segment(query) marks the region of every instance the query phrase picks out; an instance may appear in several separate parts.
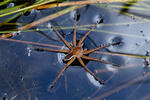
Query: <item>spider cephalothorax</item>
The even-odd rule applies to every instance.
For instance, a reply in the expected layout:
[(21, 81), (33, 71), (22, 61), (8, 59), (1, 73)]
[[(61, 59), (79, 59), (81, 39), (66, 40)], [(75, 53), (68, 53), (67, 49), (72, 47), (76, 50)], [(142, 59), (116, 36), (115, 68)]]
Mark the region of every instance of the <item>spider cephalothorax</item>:
[(69, 60), (73, 57), (81, 57), (83, 54), (83, 49), (81, 47), (75, 46), (77, 47), (73, 47), (70, 51), (64, 58), (63, 60), (65, 61)]

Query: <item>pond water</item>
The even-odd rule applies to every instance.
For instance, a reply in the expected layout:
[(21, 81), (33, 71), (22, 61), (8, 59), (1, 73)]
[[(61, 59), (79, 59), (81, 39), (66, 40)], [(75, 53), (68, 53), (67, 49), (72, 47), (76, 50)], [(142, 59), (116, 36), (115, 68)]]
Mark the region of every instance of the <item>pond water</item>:
[[(79, 65), (77, 66), (70, 66), (57, 81), (53, 89), (49, 90), (49, 87), (55, 79), (61, 70), (65, 65), (62, 60), (65, 54), (43, 51), (38, 51), (33, 49), (34, 45), (27, 44), (23, 44), (15, 42), (0, 40), (0, 81), (0, 99), (3, 100), (149, 100), (150, 85), (149, 82), (149, 59), (139, 58), (127, 56), (117, 56), (113, 55), (92, 53), (88, 56), (104, 60), (115, 64), (121, 66), (119, 67), (113, 66), (111, 65), (93, 61), (88, 61), (86, 65), (94, 74), (106, 83), (103, 85), (99, 84), (92, 76)], [(149, 25), (150, 25), (149, 20), (146, 16), (150, 16), (148, 12), (138, 10), (130, 9), (126, 12), (131, 15), (127, 15), (120, 13), (122, 8), (115, 9), (116, 5), (120, 5), (125, 6), (124, 4), (117, 4), (108, 4), (102, 5), (98, 4), (90, 5), (83, 7), (77, 10), (61, 16), (38, 26), (35, 26), (33, 31), (16, 32), (14, 37), (10, 38), (13, 39), (27, 41), (37, 42), (56, 45), (66, 48), (62, 41), (59, 38), (54, 31), (51, 30), (50, 25), (52, 24), (55, 26), (59, 27), (58, 32), (70, 43), (72, 43), (73, 34), (74, 18), (73, 18), (75, 13), (78, 13), (80, 16), (77, 26), (77, 40), (80, 40), (84, 35), (96, 21), (101, 19), (104, 21), (95, 27), (95, 28), (88, 37), (84, 40), (84, 47), (88, 49), (95, 48), (99, 46), (114, 42), (120, 42), (120, 44), (112, 46), (99, 50), (105, 52), (113, 52), (129, 54), (145, 55), (149, 56), (150, 47), (149, 38), (150, 40)], [(36, 20), (53, 13), (64, 8), (52, 8), (54, 9), (36, 10), (32, 10), (29, 15), (23, 15), (19, 17), (16, 21), (18, 23), (30, 23)], [(133, 8), (145, 2), (132, 4), (131, 7)]]

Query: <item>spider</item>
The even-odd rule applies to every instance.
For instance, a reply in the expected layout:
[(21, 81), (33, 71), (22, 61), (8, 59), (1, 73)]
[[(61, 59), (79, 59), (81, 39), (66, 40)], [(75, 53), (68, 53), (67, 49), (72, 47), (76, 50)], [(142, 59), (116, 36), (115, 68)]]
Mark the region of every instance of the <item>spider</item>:
[(55, 52), (60, 53), (65, 53), (66, 55), (63, 60), (68, 62), (65, 64), (67, 65), (65, 65), (56, 78), (52, 83), (49, 88), (50, 89), (52, 89), (57, 81), (65, 70), (76, 60), (74, 59), (77, 59), (83, 68), (93, 76), (100, 84), (104, 84), (105, 83), (101, 81), (93, 72), (88, 69), (83, 61), (83, 59), (85, 59), (91, 61), (97, 61), (102, 63), (114, 65), (115, 67), (115, 65), (109, 62), (107, 62), (103, 60), (98, 59), (87, 56), (89, 54), (100, 49), (102, 49), (111, 45), (119, 44), (117, 43), (112, 43), (102, 46), (97, 47), (93, 49), (87, 50), (87, 48), (83, 49), (83, 44), (84, 44), (83, 42), (85, 39), (91, 32), (95, 27), (97, 24), (101, 23), (101, 20), (98, 22), (92, 25), (92, 26), (86, 34), (77, 42), (76, 37), (76, 28), (78, 20), (78, 19), (77, 15), (74, 19), (75, 19), (74, 26), (73, 39), (72, 44), (71, 44), (64, 39), (52, 24), (51, 27), (53, 30), (62, 41), (68, 49), (54, 49), (39, 47), (34, 47), (34, 49), (42, 50), (47, 51)]
[[(85, 64), (84, 59), (90, 61), (95, 61), (100, 62), (106, 64), (110, 64), (110, 65), (119, 67), (121, 67), (117, 65), (100, 59), (98, 59), (91, 57), (87, 56), (91, 53), (100, 52), (97, 50), (102, 49), (103, 49), (112, 45), (117, 45), (121, 43), (122, 42), (114, 42), (101, 46), (96, 47), (96, 48), (91, 49), (87, 50), (89, 49), (83, 47), (84, 43), (83, 43), (86, 38), (92, 31), (96, 26), (98, 24), (102, 23), (103, 21), (101, 19), (96, 23), (92, 25), (92, 26), (86, 34), (79, 40), (76, 39), (76, 29), (77, 23), (79, 18), (76, 15), (74, 19), (75, 20), (74, 24), (73, 39), (72, 43), (67, 42), (59, 32), (58, 32), (56, 28), (52, 25), (51, 26), (53, 30), (58, 36), (66, 46), (67, 49), (55, 49), (40, 47), (33, 47), (33, 49), (45, 51), (55, 52), (58, 53), (62, 53), (66, 54), (66, 55), (63, 60), (67, 63), (66, 64), (60, 72), (56, 78), (52, 83), (49, 88), (50, 89), (52, 89), (62, 74), (70, 65), (76, 61), (78, 61), (82, 67), (96, 79), (100, 84), (104, 85), (104, 82), (99, 79), (94, 73), (87, 68)], [(5, 35), (0, 37), (0, 40), (4, 40), (14, 42), (29, 44), (35, 45), (46, 46), (53, 47), (57, 47), (59, 46), (48, 44), (44, 44), (35, 42), (19, 40), (11, 39), (9, 39), (9, 36)], [(129, 54), (124, 53), (112, 52), (108, 51), (107, 55), (108, 54), (122, 56), (126, 56), (139, 58), (150, 59), (149, 55), (144, 56), (146, 55)], [(106, 52), (102, 52), (100, 53), (105, 53), (106, 55)]]
[[(53, 25), (51, 25), (53, 30), (58, 36), (66, 46), (69, 49), (55, 49), (40, 47), (33, 47), (34, 49), (53, 52), (59, 53), (63, 53), (66, 54), (66, 55), (63, 60), (67, 62), (66, 64), (60, 72), (56, 78), (52, 83), (49, 88), (50, 89), (52, 89), (56, 83), (57, 81), (65, 70), (77, 59), (81, 66), (82, 67), (96, 79), (100, 84), (104, 85), (104, 82), (99, 79), (94, 73), (87, 68), (83, 59), (85, 59), (91, 61), (95, 61), (100, 62), (106, 64), (110, 64), (110, 65), (119, 67), (118, 65), (99, 59), (93, 58), (88, 56), (89, 54), (95, 52), (100, 52), (97, 50), (102, 49), (103, 49), (112, 45), (117, 45), (121, 43), (119, 42), (111, 43), (101, 46), (99, 46), (93, 49), (88, 50), (87, 48), (83, 48), (84, 43), (83, 43), (86, 38), (92, 31), (95, 27), (96, 25), (102, 23), (102, 20), (100, 20), (96, 23), (92, 25), (92, 26), (86, 34), (78, 41), (76, 38), (76, 28), (78, 20), (77, 16), (75, 16), (74, 29), (73, 36), (73, 40), (71, 44), (64, 39), (62, 35), (60, 35), (60, 34), (57, 30)], [(48, 46), (50, 47), (52, 46), (57, 47), (56, 45), (44, 44), (35, 42), (19, 40), (11, 39), (7, 39), (13, 35), (11, 34), (8, 34), (0, 36), (0, 40), (5, 40), (9, 41), (22, 43), (36, 45), (44, 46)], [(146, 56), (134, 54), (129, 54), (114, 52), (108, 52), (107, 54), (117, 55), (122, 56), (126, 56), (139, 58), (150, 59), (149, 55), (146, 54)], [(106, 55), (106, 52), (102, 52), (100, 53), (105, 53)], [(146, 63), (147, 65), (147, 62)]]

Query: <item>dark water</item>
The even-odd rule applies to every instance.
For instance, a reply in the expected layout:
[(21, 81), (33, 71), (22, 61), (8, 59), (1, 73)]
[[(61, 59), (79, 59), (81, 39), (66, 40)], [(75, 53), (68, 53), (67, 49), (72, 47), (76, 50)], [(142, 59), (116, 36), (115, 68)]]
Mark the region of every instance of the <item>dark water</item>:
[[(145, 96), (149, 95), (150, 89), (149, 78), (145, 76), (149, 73), (149, 66), (144, 64), (145, 59), (141, 58), (137, 58), (118, 56), (114, 56), (94, 53), (89, 55), (89, 56), (105, 60), (116, 64), (120, 66), (120, 68), (110, 65), (92, 61), (89, 61), (86, 65), (91, 71), (95, 72), (98, 77), (106, 83), (104, 86), (100, 85), (92, 76), (79, 66), (78, 67), (72, 66), (67, 69), (60, 78), (57, 82), (52, 90), (48, 90), (49, 87), (63, 67), (65, 65), (62, 61), (62, 54), (55, 53), (51, 52), (42, 52), (36, 51), (32, 49), (32, 45), (22, 44), (13, 42), (5, 41), (0, 41), (0, 47), (1, 45), (0, 54), (0, 99), (3, 100), (142, 100)], [(103, 22), (95, 28), (95, 30), (88, 36), (84, 42), (86, 48), (90, 49), (102, 45), (113, 42), (122, 42), (118, 45), (111, 46), (106, 49), (100, 51), (107, 51), (125, 53), (147, 55), (150, 49), (149, 42), (149, 18), (145, 22), (144, 15), (148, 17), (148, 13), (140, 11), (133, 10), (129, 10), (130, 14), (131, 13), (136, 15), (133, 17), (121, 14), (120, 12), (112, 11), (109, 6), (104, 8), (100, 7), (97, 5), (91, 5), (78, 9), (76, 12), (80, 14), (80, 18), (77, 26), (87, 25), (91, 25), (100, 19), (103, 19)], [(14, 39), (37, 42), (57, 45), (64, 46), (64, 45), (54, 32), (50, 29), (49, 24), (50, 23), (61, 28), (63, 28), (59, 31), (64, 38), (70, 43), (72, 42), (73, 29), (63, 29), (67, 27), (73, 27), (74, 23), (73, 16), (74, 12), (66, 14), (39, 26), (34, 27), (35, 30), (31, 32), (17, 32), (20, 34), (11, 38)], [(57, 8), (55, 9), (49, 9), (38, 11), (34, 10), (27, 16), (23, 15), (17, 19), (17, 23), (30, 23), (42, 17), (54, 13), (61, 8)], [(83, 30), (83, 28), (77, 30), (77, 38), (78, 40), (88, 31), (89, 27), (87, 27), (87, 30)], [(99, 72), (104, 70), (106, 72)], [(136, 81), (138, 77), (139, 81)], [(150, 99), (143, 99), (148, 100)]]

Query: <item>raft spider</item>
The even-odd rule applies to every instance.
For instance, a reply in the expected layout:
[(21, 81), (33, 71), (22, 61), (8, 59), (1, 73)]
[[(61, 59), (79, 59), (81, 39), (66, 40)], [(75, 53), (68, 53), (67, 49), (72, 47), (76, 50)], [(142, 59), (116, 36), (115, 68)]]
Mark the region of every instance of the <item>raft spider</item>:
[(65, 70), (76, 60), (74, 59), (77, 59), (84, 69), (92, 75), (100, 84), (104, 84), (105, 83), (101, 81), (93, 72), (88, 69), (82, 59), (84, 59), (92, 61), (97, 61), (102, 63), (109, 64), (116, 66), (116, 65), (113, 64), (109, 62), (102, 60), (94, 58), (87, 56), (87, 55), (96, 51), (100, 49), (102, 49), (111, 45), (119, 44), (117, 43), (112, 43), (102, 46), (97, 47), (93, 49), (88, 50), (86, 49), (87, 48), (83, 49), (83, 42), (85, 39), (91, 32), (95, 27), (96, 25), (101, 23), (101, 20), (100, 20), (95, 24), (92, 25), (92, 26), (86, 34), (85, 32), (85, 34), (77, 43), (76, 36), (76, 31), (77, 21), (78, 19), (76, 15), (75, 17), (74, 27), (73, 38), (72, 45), (63, 38), (53, 25), (51, 25), (51, 26), (53, 30), (62, 41), (68, 49), (54, 49), (39, 47), (35, 47), (33, 48), (38, 49), (48, 51), (60, 53), (65, 53), (66, 55), (63, 60), (68, 62), (65, 64), (67, 65), (65, 65), (56, 78), (52, 83), (50, 87), (48, 88), (51, 89), (52, 89), (57, 81)]

